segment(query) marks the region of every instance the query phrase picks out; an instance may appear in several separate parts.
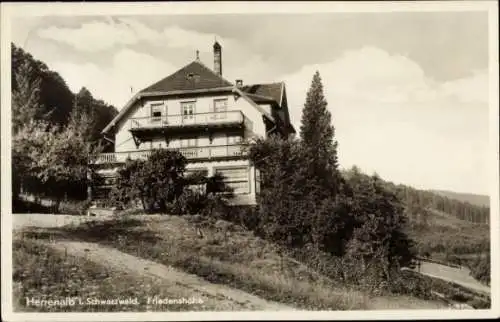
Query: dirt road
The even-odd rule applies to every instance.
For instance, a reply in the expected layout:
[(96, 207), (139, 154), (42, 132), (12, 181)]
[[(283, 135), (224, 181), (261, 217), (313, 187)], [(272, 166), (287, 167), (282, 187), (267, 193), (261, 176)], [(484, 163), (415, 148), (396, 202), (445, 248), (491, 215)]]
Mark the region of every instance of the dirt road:
[(464, 267), (462, 268), (456, 268), (448, 266), (430, 262), (422, 262), (420, 269), (420, 273), (426, 275), (444, 280), (458, 284), (473, 290), (487, 294), (490, 294), (490, 288), (487, 286), (479, 282), (470, 275), (470, 270)]
[(101, 217), (81, 216), (63, 215), (41, 214), (12, 214), (12, 228), (15, 230), (20, 229), (26, 227), (37, 227), (41, 228), (56, 227), (60, 227), (68, 225), (73, 224), (77, 225), (88, 221), (99, 220), (105, 220), (110, 217)]
[(181, 296), (202, 298), (206, 306), (211, 307), (215, 307), (219, 310), (260, 310), (271, 311), (294, 310), (294, 308), (279, 303), (268, 301), (248, 293), (222, 285), (210, 283), (197, 276), (183, 272), (171, 267), (124, 253), (116, 249), (93, 243), (70, 241), (57, 241), (47, 245), (59, 251), (73, 256), (82, 257), (105, 266), (111, 269), (131, 273), (135, 273), (139, 276), (150, 276), (161, 279), (162, 287), (167, 287), (171, 290), (175, 289), (175, 293)]

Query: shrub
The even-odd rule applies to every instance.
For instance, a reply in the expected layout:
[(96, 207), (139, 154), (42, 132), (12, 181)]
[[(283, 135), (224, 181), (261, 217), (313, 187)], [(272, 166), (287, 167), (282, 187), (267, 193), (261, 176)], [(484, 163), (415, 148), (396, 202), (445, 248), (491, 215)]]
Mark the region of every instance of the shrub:
[(59, 212), (63, 214), (76, 215), (86, 215), (87, 211), (88, 210), (90, 206), (90, 202), (88, 201), (63, 201), (59, 206)]
[(471, 261), (469, 265), (471, 269), (471, 275), (478, 280), (489, 285), (490, 284), (491, 276), (490, 257), (488, 253), (488, 256), (480, 256), (475, 260)]
[(395, 273), (389, 281), (388, 285), (388, 289), (391, 293), (396, 294), (400, 294), (411, 295), (423, 299), (429, 299), (432, 297), (431, 292), (431, 285), (429, 280), (423, 279), (415, 273), (410, 271), (400, 271)]
[(214, 209), (225, 204), (233, 196), (230, 188), (224, 183), (224, 179), (219, 173), (209, 178), (198, 172), (188, 176), (184, 176), (186, 161), (185, 157), (177, 151), (165, 150), (154, 150), (147, 160), (127, 160), (126, 164), (118, 172), (116, 183), (111, 193), (112, 204), (120, 209), (125, 209), (139, 204), (148, 213), (164, 213), (169, 212), (175, 214), (196, 214), (211, 215)]

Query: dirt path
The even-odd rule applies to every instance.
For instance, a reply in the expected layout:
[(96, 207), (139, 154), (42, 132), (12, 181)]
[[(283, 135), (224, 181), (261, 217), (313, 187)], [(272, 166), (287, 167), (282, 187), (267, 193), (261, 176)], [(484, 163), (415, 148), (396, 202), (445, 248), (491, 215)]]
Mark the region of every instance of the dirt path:
[(174, 268), (160, 264), (124, 253), (116, 249), (104, 246), (94, 243), (67, 241), (57, 241), (53, 243), (49, 243), (50, 247), (73, 256), (82, 257), (115, 270), (135, 273), (139, 276), (150, 276), (161, 279), (163, 286), (176, 289), (180, 293), (186, 294), (186, 296), (202, 298), (208, 306), (229, 310), (266, 310), (270, 311), (295, 310), (294, 308), (278, 303), (268, 301), (248, 293), (222, 285), (214, 284), (210, 283), (195, 275), (185, 273)]
[(111, 217), (102, 217), (80, 216), (76, 216), (59, 214), (55, 215), (49, 214), (12, 214), (12, 228), (15, 230), (21, 229), (27, 227), (37, 227), (41, 228), (46, 227), (62, 227), (71, 224), (78, 225), (85, 222), (89, 221), (100, 220), (106, 220)]

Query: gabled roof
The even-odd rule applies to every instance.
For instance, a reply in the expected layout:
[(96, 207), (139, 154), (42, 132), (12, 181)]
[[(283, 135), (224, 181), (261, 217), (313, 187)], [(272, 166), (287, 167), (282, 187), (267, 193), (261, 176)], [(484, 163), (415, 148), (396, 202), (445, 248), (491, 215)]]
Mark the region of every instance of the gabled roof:
[(201, 89), (208, 89), (233, 86), (234, 85), (216, 73), (199, 61), (195, 60), (174, 73), (140, 91), (140, 93), (159, 92), (181, 91)]
[(255, 102), (258, 103), (274, 103), (276, 102), (273, 98), (265, 96), (261, 96), (256, 94), (251, 94), (247, 92), (244, 92), (245, 94)]
[(241, 96), (270, 120), (274, 122), (274, 117), (257, 104), (262, 103), (276, 103), (277, 106), (281, 107), (284, 93), (284, 83), (276, 83), (248, 85), (238, 88), (203, 64), (199, 60), (195, 60), (174, 73), (151, 85), (134, 95), (114, 119), (103, 129), (102, 133), (105, 134), (109, 131), (125, 116), (136, 101), (142, 98), (168, 95), (204, 93), (222, 91), (231, 91)]
[(279, 110), (276, 110), (278, 117), (282, 119), (288, 128), (290, 132), (296, 133), (295, 129), (290, 122), (288, 108), (286, 100), (285, 85), (282, 81), (278, 83), (256, 84), (247, 85), (240, 87), (241, 91), (247, 95), (253, 101), (258, 104), (263, 103), (275, 103)]
[(241, 88), (242, 91), (249, 94), (254, 94), (263, 97), (271, 98), (273, 100), (281, 107), (281, 101), (283, 89), (283, 83), (279, 83), (260, 84), (246, 85)]
[(105, 127), (101, 133), (105, 134), (120, 120), (121, 120), (137, 100), (144, 97), (162, 95), (209, 92), (221, 90), (226, 90), (230, 91), (234, 85), (213, 71), (198, 60), (195, 60), (172, 74), (136, 93), (109, 124)]

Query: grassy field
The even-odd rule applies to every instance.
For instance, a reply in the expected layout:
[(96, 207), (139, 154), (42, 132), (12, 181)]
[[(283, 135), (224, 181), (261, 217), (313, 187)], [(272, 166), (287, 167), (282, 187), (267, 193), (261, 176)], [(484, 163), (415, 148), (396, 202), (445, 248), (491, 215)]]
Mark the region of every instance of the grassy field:
[[(274, 245), (259, 238), (239, 226), (223, 221), (209, 221), (197, 222), (194, 216), (158, 216), (134, 216), (110, 221), (90, 223), (62, 228), (44, 229), (57, 238), (76, 239), (108, 245), (127, 253), (177, 268), (183, 271), (199, 276), (212, 283), (222, 284), (251, 293), (265, 299), (290, 305), (300, 309), (323, 310), (392, 309), (406, 309), (421, 308), (434, 309), (447, 307), (439, 302), (422, 300), (408, 296), (391, 297), (371, 296), (320, 275), (303, 264), (286, 256), (281, 257), (279, 251)], [(39, 234), (31, 237), (47, 238)]]
[[(152, 303), (148, 303), (147, 298), (153, 294), (161, 298), (178, 298), (182, 296), (189, 299), (189, 294), (179, 288), (171, 287), (162, 287), (161, 280), (148, 276), (142, 276), (109, 270), (102, 266), (81, 258), (72, 257), (48, 248), (43, 242), (17, 234), (13, 241), (13, 284), (14, 312), (95, 312), (132, 311), (136, 312), (149, 311), (184, 311), (219, 310), (216, 306), (201, 304), (186, 305), (182, 304), (156, 305)], [(27, 299), (34, 300), (62, 300), (58, 303), (54, 302), (50, 305), (40, 302), (42, 305), (27, 304)], [(104, 305), (100, 300), (112, 300)], [(74, 302), (68, 301), (70, 297)]]

